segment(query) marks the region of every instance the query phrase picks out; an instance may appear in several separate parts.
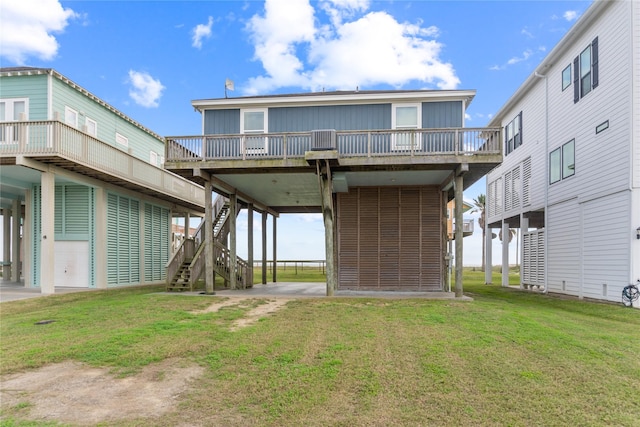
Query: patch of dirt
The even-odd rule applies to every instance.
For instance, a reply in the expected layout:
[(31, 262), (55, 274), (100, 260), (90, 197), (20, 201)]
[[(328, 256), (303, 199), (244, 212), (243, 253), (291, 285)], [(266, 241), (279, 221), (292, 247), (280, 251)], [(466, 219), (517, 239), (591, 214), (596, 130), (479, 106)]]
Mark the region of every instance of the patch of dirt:
[(20, 416), (39, 421), (55, 421), (80, 425), (90, 425), (101, 422), (158, 417), (175, 408), (179, 397), (188, 387), (190, 382), (203, 374), (205, 368), (195, 365), (187, 365), (178, 360), (169, 359), (160, 363), (147, 366), (138, 375), (122, 378), (115, 378), (107, 369), (89, 367), (81, 363), (69, 361), (47, 366), (34, 371), (12, 375), (2, 379), (0, 387), (0, 404), (3, 411), (12, 412), (16, 407)]
[[(204, 368), (175, 359), (170, 359), (147, 366), (138, 375), (118, 379), (105, 368), (93, 368), (78, 362), (68, 361), (43, 367), (37, 370), (6, 376), (0, 382), (0, 407), (4, 413), (38, 421), (53, 421), (78, 425), (89, 425), (135, 419), (159, 417), (175, 408), (181, 394), (187, 390), (192, 381), (204, 374)], [(239, 297), (233, 297), (215, 303), (195, 314), (215, 312), (224, 307), (236, 306), (244, 308), (253, 307), (231, 325), (233, 330), (248, 326), (284, 307), (291, 299), (280, 299), (262, 300)]]

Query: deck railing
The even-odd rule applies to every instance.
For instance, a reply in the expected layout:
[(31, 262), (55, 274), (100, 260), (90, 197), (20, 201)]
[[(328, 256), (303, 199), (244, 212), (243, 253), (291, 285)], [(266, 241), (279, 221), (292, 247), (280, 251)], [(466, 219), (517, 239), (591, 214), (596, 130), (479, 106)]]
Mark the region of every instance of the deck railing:
[(24, 156), (31, 157), (59, 157), (96, 170), (160, 192), (196, 205), (202, 205), (204, 198), (204, 189), (181, 177), (142, 160), (130, 154), (125, 147), (121, 148), (101, 141), (90, 135), (58, 121), (20, 121), (16, 122), (0, 122), (0, 157)]
[[(412, 156), (501, 154), (500, 128), (448, 128), (443, 129), (336, 131), (336, 149), (341, 157)], [(292, 133), (271, 133), (256, 135), (210, 135), (166, 137), (166, 158), (168, 162), (175, 161), (273, 159), (286, 159), (304, 158), (306, 152), (312, 149), (312, 132), (296, 132)]]

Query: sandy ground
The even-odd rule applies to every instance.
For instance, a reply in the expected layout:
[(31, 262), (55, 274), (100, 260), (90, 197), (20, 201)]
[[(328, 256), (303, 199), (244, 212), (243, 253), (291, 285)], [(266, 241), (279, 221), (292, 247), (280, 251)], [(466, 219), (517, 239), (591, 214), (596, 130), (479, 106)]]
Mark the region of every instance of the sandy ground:
[[(90, 367), (78, 362), (68, 361), (51, 365), (32, 371), (14, 374), (2, 378), (0, 386), (0, 407), (4, 410), (17, 411), (18, 417), (39, 421), (50, 421), (82, 425), (90, 425), (112, 421), (159, 417), (175, 408), (181, 396), (204, 372), (204, 368), (181, 360), (166, 360), (160, 363), (147, 366), (137, 375), (117, 379), (107, 369)], [(290, 299), (270, 299), (246, 312), (244, 317), (235, 321), (232, 330), (245, 327), (284, 307)], [(221, 308), (231, 306), (252, 307), (255, 301), (244, 298), (229, 298), (211, 305), (199, 313), (214, 312)]]

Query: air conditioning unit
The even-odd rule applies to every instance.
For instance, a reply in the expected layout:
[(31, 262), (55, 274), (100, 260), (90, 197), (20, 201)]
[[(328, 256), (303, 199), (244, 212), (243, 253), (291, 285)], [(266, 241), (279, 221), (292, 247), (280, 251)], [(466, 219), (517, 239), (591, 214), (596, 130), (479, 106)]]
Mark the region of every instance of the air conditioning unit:
[(331, 129), (332, 130), (313, 130), (311, 133), (311, 151), (335, 150), (337, 149), (336, 140), (336, 131)]

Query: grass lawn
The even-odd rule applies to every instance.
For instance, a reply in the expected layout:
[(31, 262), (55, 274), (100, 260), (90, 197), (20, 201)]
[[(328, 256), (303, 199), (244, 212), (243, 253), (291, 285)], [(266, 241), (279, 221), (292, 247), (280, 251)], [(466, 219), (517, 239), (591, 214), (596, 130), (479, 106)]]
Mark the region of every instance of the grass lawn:
[[(232, 331), (231, 324), (250, 308), (233, 305), (212, 313), (193, 314), (212, 303), (212, 297), (192, 297), (154, 293), (162, 288), (138, 288), (78, 293), (4, 303), (0, 307), (0, 373), (7, 374), (66, 360), (77, 360), (93, 366), (108, 367), (121, 376), (132, 375), (148, 364), (176, 357), (205, 366), (207, 372), (183, 395), (177, 409), (160, 419), (128, 421), (122, 425), (183, 425), (186, 420), (198, 425), (221, 425), (326, 426), (395, 425), (640, 426), (640, 311), (615, 305), (563, 299), (484, 284), (484, 273), (467, 271), (465, 275), (465, 293), (475, 299), (471, 302), (412, 299), (338, 298), (299, 299), (249, 327)], [(41, 425), (28, 421), (29, 405), (25, 403), (2, 411), (2, 425)], [(56, 321), (43, 326), (34, 324), (44, 319)], [(494, 283), (500, 283), (500, 275), (494, 273)]]

